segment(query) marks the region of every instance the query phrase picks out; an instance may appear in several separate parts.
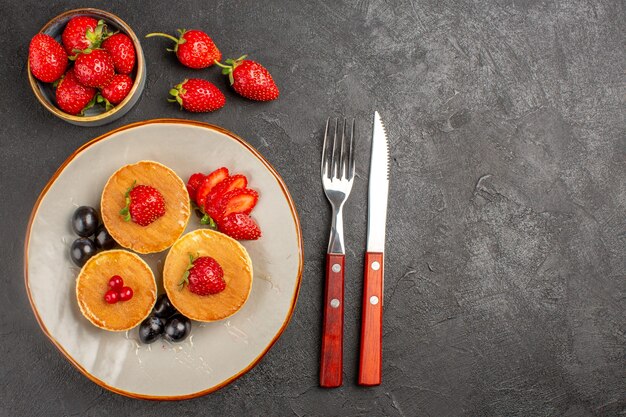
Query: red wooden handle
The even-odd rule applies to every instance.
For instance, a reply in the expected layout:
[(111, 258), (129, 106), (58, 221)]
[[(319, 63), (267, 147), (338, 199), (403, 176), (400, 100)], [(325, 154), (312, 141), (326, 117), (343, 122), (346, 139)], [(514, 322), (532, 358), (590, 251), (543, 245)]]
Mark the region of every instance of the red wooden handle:
[(384, 257), (383, 253), (374, 253), (368, 252), (365, 257), (364, 284), (362, 311), (361, 344), (360, 349), (360, 366), (359, 371), (358, 384), (367, 386), (380, 385), (381, 381), (382, 367), (382, 316), (383, 308), (382, 304), (383, 298)]
[(344, 266), (345, 256), (340, 254), (327, 254), (326, 261), (326, 279), (324, 301), (324, 311), (323, 328), (321, 352), (320, 375), (320, 386), (329, 388), (342, 386), (343, 362), (343, 323), (344, 281)]

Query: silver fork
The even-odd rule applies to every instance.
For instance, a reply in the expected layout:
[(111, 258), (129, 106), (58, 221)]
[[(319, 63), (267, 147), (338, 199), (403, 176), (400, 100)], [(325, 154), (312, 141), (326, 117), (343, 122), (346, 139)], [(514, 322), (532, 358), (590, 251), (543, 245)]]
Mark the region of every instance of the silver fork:
[(329, 388), (341, 386), (343, 369), (343, 314), (345, 250), (343, 234), (343, 206), (351, 191), (354, 179), (355, 170), (354, 151), (354, 134), (355, 122), (353, 118), (348, 138), (346, 131), (348, 123), (344, 117), (340, 133), (339, 119), (335, 119), (332, 141), (328, 140), (332, 129), (330, 117), (326, 124), (321, 165), (321, 175), (323, 188), (326, 196), (332, 207), (333, 211), (329, 243), (326, 258), (326, 276), (324, 300), (324, 312), (320, 370), (320, 386)]

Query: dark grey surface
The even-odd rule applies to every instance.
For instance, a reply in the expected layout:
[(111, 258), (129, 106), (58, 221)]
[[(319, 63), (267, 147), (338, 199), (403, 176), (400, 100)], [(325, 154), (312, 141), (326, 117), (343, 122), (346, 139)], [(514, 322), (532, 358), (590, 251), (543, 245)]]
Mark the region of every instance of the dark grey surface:
[[(581, 416), (626, 414), (625, 320), (626, 276), (626, 141), (625, 128), (626, 8), (624, 1), (483, 1), (476, 5), (461, 1), (253, 2), (131, 2), (127, 3), (56, 1), (48, 3), (26, 0), (16, 4), (3, 0), (1, 36), (0, 208), (2, 221), (0, 295), (0, 416), (296, 415), (515, 416), (552, 415)], [(299, 300), (291, 323), (280, 340), (256, 368), (223, 390), (195, 400), (159, 404), (125, 398), (102, 389), (77, 372), (42, 334), (29, 307), (23, 283), (23, 244), (28, 215), (37, 195), (60, 164), (82, 143), (117, 126), (157, 117), (182, 117), (218, 124), (246, 138), (277, 168), (290, 188), (302, 220), (306, 259)], [(111, 125), (92, 129), (71, 126), (46, 113), (29, 90), (25, 70), (28, 40), (49, 18), (65, 10), (88, 5), (108, 9), (127, 21), (140, 36), (159, 30), (173, 32), (177, 27), (202, 28), (210, 33), (227, 58), (246, 52), (269, 68), (283, 92), (278, 102), (254, 104), (232, 95), (214, 69), (196, 72), (184, 69), (165, 53), (165, 40), (143, 40), (149, 75), (145, 92), (133, 112)], [(347, 265), (344, 387), (324, 391), (317, 387), (323, 263), (329, 211), (318, 181), (320, 140), (325, 117), (338, 114), (357, 115), (361, 128), (357, 182), (347, 206)], [(383, 386), (365, 389), (356, 386), (362, 257), (365, 241), (368, 132), (371, 111), (378, 108), (388, 127), (392, 156), (385, 301)], [(168, 87), (192, 74), (218, 81), (228, 97), (226, 107), (212, 115), (183, 114), (165, 100)]]

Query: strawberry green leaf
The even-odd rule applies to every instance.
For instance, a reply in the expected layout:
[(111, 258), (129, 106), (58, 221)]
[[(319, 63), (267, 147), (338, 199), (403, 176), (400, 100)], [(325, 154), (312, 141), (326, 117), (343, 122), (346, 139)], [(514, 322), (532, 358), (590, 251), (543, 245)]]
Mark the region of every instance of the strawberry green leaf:
[(129, 222), (131, 219), (130, 212), (129, 210), (131, 202), (130, 193), (132, 190), (136, 185), (137, 181), (135, 179), (133, 183), (130, 187), (129, 187), (125, 193), (125, 207), (120, 210), (119, 214), (123, 217), (124, 221)]
[(194, 256), (190, 253), (189, 254), (189, 262), (183, 275), (181, 280), (178, 284), (180, 291), (183, 288), (185, 283), (188, 283), (188, 278), (190, 274), (190, 271), (193, 267), (193, 263), (195, 260)]
[(207, 214), (203, 214), (205, 215), (201, 218), (200, 223), (203, 225), (208, 225), (210, 229), (216, 230), (217, 226), (215, 222), (212, 217)]
[(94, 96), (81, 111), (79, 115), (84, 116), (86, 110), (87, 110), (95, 105), (96, 101), (96, 96)]

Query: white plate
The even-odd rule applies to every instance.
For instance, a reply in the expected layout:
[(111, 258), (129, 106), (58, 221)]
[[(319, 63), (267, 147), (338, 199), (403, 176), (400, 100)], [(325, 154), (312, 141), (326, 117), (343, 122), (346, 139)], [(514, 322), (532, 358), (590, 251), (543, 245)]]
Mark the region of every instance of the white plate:
[[(284, 182), (271, 166), (251, 147), (235, 135), (218, 127), (197, 122), (172, 119), (158, 119), (122, 127), (89, 142), (68, 158), (45, 187), (33, 209), (26, 238), (25, 255), (25, 274), (26, 286), (33, 310), (44, 332), (69, 360), (84, 374), (98, 384), (115, 392), (133, 397), (170, 400), (191, 398), (217, 390), (251, 369), (279, 337), (290, 319), (299, 290), (303, 260), (301, 231), (296, 210)], [(191, 337), (178, 345), (160, 341), (148, 346), (139, 344), (136, 328), (126, 333), (109, 332), (94, 327), (80, 313), (75, 296), (75, 281), (79, 270), (69, 259), (69, 247), (75, 238), (70, 226), (70, 217), (77, 206), (84, 205), (98, 207), (102, 189), (110, 175), (123, 165), (142, 160), (154, 160), (171, 167), (185, 182), (192, 172), (206, 172), (224, 165), (234, 173), (244, 173), (248, 178), (250, 187), (259, 191), (260, 199), (252, 214), (262, 228), (263, 236), (259, 241), (243, 242), (253, 260), (254, 276), (251, 294), (246, 304), (236, 315), (219, 322), (204, 324), (193, 322)], [(167, 251), (142, 257), (152, 266), (162, 293), (161, 278), (162, 264)], [(193, 213), (187, 231), (201, 227), (197, 218)]]

